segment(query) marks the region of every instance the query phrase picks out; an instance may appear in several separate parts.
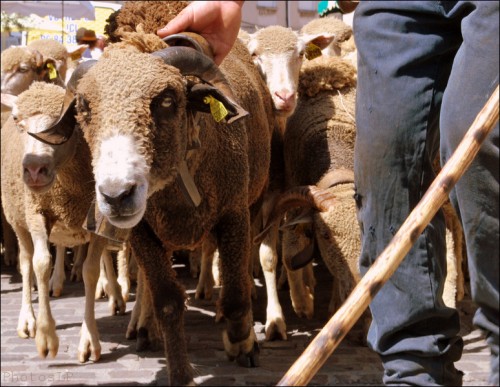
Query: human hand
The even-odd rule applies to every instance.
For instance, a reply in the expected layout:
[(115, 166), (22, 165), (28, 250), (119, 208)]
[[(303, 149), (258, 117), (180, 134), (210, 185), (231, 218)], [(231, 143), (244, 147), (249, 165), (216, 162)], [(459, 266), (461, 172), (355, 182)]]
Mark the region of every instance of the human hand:
[(208, 42), (213, 50), (215, 63), (219, 65), (231, 49), (238, 35), (241, 23), (243, 1), (193, 1), (165, 26), (157, 31), (158, 36), (162, 38), (174, 34), (186, 31), (195, 32), (203, 36)]

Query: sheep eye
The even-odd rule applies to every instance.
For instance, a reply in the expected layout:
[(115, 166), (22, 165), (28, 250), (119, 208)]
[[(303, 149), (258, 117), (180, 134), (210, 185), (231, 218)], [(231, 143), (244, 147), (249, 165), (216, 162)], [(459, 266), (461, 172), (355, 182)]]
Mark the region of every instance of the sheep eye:
[(172, 97), (171, 96), (167, 96), (161, 100), (160, 105), (163, 108), (168, 108), (172, 107), (172, 106), (174, 102)]
[(163, 127), (166, 123), (172, 116), (175, 112), (176, 106), (175, 94), (170, 91), (165, 91), (154, 98), (151, 104), (151, 111), (155, 122), (158, 127)]
[(19, 72), (21, 73), (25, 73), (29, 71), (30, 67), (26, 65), (21, 65), (19, 68)]
[(172, 113), (176, 106), (174, 95), (168, 91), (161, 94), (153, 99), (151, 107), (153, 111), (156, 111), (156, 114), (163, 115), (168, 113)]

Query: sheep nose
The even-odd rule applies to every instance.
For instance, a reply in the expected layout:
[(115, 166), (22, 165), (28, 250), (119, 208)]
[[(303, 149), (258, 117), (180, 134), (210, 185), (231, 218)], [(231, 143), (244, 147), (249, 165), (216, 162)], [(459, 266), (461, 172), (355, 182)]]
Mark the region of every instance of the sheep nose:
[(37, 183), (39, 179), (47, 176), (48, 175), (51, 162), (52, 159), (48, 156), (40, 155), (30, 155), (25, 156), (22, 163), (25, 174), (27, 171), (34, 183)]
[(115, 207), (119, 207), (123, 205), (127, 200), (133, 196), (136, 188), (135, 184), (129, 188), (123, 190), (119, 192), (112, 192), (114, 193), (109, 192), (105, 193), (103, 187), (99, 187), (99, 191), (104, 199), (110, 206)]
[(295, 93), (285, 89), (286, 90), (283, 90), (275, 92), (275, 95), (287, 105), (293, 102), (295, 98)]

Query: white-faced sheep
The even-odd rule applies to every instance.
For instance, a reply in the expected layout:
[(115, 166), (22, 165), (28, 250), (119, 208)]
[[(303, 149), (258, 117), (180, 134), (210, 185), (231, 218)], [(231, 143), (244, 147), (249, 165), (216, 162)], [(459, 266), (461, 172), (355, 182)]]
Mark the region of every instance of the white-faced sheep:
[(301, 33), (307, 34), (330, 33), (334, 35), (335, 39), (326, 47), (321, 50), (324, 56), (335, 56), (343, 58), (349, 61), (355, 67), (357, 67), (357, 55), (352, 28), (347, 24), (341, 20), (334, 17), (325, 17), (312, 20), (303, 26), (300, 30)]
[[(11, 114), (12, 96), (16, 96), (25, 90), (35, 81), (46, 81), (60, 85), (64, 85), (68, 54), (64, 45), (56, 41), (50, 40), (35, 40), (27, 47), (11, 47), (2, 52), (1, 61), (1, 91), (2, 95), (1, 116), (1, 125), (3, 125)], [(7, 265), (14, 264), (17, 260), (18, 246), (13, 232), (2, 212), (2, 234), (5, 251), (4, 254), (4, 260)], [(57, 289), (61, 280), (58, 271), (54, 284)]]
[[(286, 119), (295, 111), (300, 69), (310, 48), (314, 47), (321, 49), (329, 45), (334, 38), (333, 34), (326, 33), (306, 34), (298, 33), (289, 28), (278, 26), (270, 26), (261, 29), (251, 34), (240, 34), (240, 39), (245, 42), (267, 85), (273, 99), (277, 130), (273, 133), (271, 157), (270, 183), (263, 202), (261, 210), (254, 223), (254, 234), (260, 232), (270, 210), (270, 204), (274, 199), (284, 188), (283, 137), (285, 131)], [(267, 341), (275, 338), (286, 339), (286, 326), (276, 287), (276, 271), (278, 260), (278, 227), (273, 227), (262, 242), (258, 251), (258, 256), (262, 267), (266, 285), (268, 303), (266, 311), (267, 315), (265, 327)]]
[[(339, 58), (326, 56), (317, 58), (303, 65), (301, 73), (297, 108), (288, 121), (284, 137), (284, 154), (286, 177), (286, 186), (293, 191), (283, 194), (278, 200), (286, 202), (287, 198), (297, 200), (293, 190), (303, 186), (318, 186), (325, 189), (336, 198), (334, 203), (323, 211), (289, 211), (285, 219), (286, 225), (283, 229), (283, 244), (282, 248), (283, 260), (289, 278), (290, 292), (294, 309), (298, 315), (312, 316), (314, 309), (313, 287), (315, 282), (311, 278), (311, 268), (297, 270), (297, 260), (311, 261), (315, 242), (322, 257), (333, 276), (333, 291), (329, 309), (330, 313), (334, 312), (347, 296), (359, 280), (358, 261), (360, 248), (359, 233), (354, 196), (354, 179), (353, 172), (355, 132), (354, 109), (356, 78), (356, 71), (350, 64)], [(307, 282), (302, 279), (302, 270), (306, 270)]]
[[(67, 101), (65, 88), (42, 82), (35, 82), (28, 90), (20, 94), (13, 109), (13, 115), (2, 129), (2, 202), (6, 217), (16, 233), (20, 248), (20, 263), (23, 282), (23, 298), (17, 331), (20, 337), (36, 337), (36, 343), (39, 354), (44, 357), (49, 353), (54, 357), (58, 349), (58, 340), (49, 303), (49, 280), (51, 265), (51, 255), (48, 248), (49, 242), (63, 246), (74, 246), (90, 241), (89, 251), (84, 266), (84, 278), (86, 290), (86, 301), (85, 320), (82, 326), (79, 354), (80, 361), (88, 356), (90, 346), (97, 359), (100, 354), (100, 347), (94, 315), (94, 296), (101, 252), (108, 241), (85, 230), (82, 226), (94, 196), (93, 177), (88, 146), (79, 130), (75, 130), (74, 112), (72, 106), (65, 104), (65, 113), (60, 121), (62, 103)], [(31, 304), (31, 278), (32, 264), (37, 280), (40, 310), (36, 321)], [(116, 305), (120, 312), (124, 312), (124, 301)], [(93, 275), (95, 279), (93, 289), (89, 279)], [(61, 137), (62, 129), (69, 130)], [(53, 142), (59, 145), (49, 145)]]
[[(64, 45), (54, 40), (39, 39), (34, 41), (25, 47), (11, 47), (2, 54), (2, 123), (10, 114), (13, 98), (26, 89), (35, 81), (43, 81), (65, 87), (67, 77), (72, 71), (67, 71), (72, 58)], [(64, 267), (65, 246), (57, 246), (57, 251), (54, 269), (49, 285), (51, 294), (56, 297), (61, 295), (65, 278)], [(2, 232), (5, 242), (5, 248), (4, 259), (7, 264), (13, 264), (17, 258), (17, 242), (12, 237), (13, 233), (11, 228), (2, 215)], [(118, 288), (118, 283), (113, 275), (109, 273), (111, 283), (110, 290), (110, 309), (113, 309), (114, 300), (112, 294), (115, 294)], [(77, 47), (73, 52), (77, 56), (83, 47)]]
[[(247, 51), (240, 42), (236, 44), (218, 69), (206, 55), (187, 47), (169, 47), (156, 34), (125, 33), (121, 42), (110, 45), (98, 62), (79, 80), (76, 97), (79, 123), (92, 153), (97, 205), (104, 217), (117, 227), (132, 228), (130, 240), (132, 249), (144, 275), (156, 318), (162, 334), (171, 385), (192, 383), (192, 369), (188, 360), (183, 323), (186, 294), (177, 280), (170, 259), (173, 251), (196, 248), (210, 232), (216, 234), (222, 268), (223, 285), (219, 305), (226, 322), (223, 339), (227, 356), (249, 366), (256, 365), (258, 349), (252, 322), (250, 279), (247, 272), (250, 244), (250, 206), (262, 196), (268, 181), (272, 111), (272, 102), (264, 84)], [(251, 113), (245, 116), (241, 107)]]

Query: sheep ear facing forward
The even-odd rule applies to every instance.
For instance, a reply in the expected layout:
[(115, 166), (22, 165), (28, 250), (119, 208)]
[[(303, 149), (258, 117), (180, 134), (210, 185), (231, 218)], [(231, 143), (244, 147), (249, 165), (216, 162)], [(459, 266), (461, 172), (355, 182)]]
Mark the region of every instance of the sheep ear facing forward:
[[(215, 98), (215, 103), (220, 107), (219, 103), (221, 103), (227, 111), (227, 123), (232, 123), (248, 114), (249, 113), (236, 103), (230, 87), (226, 79), (213, 60), (206, 55), (190, 47), (180, 46), (173, 46), (152, 53), (151, 55), (158, 56), (167, 64), (178, 68), (183, 76), (192, 75), (197, 77), (205, 83), (205, 85), (193, 86), (190, 91), (190, 102), (192, 107), (201, 111), (207, 111), (204, 104), (208, 105), (212, 114), (216, 118), (212, 109), (214, 102), (210, 97)], [(202, 97), (201, 104), (199, 99)]]
[(197, 112), (211, 113), (214, 118), (217, 122), (227, 118), (227, 122), (231, 123), (250, 114), (225, 96), (220, 90), (213, 86), (206, 84), (196, 84), (191, 87), (188, 93), (188, 108)]

